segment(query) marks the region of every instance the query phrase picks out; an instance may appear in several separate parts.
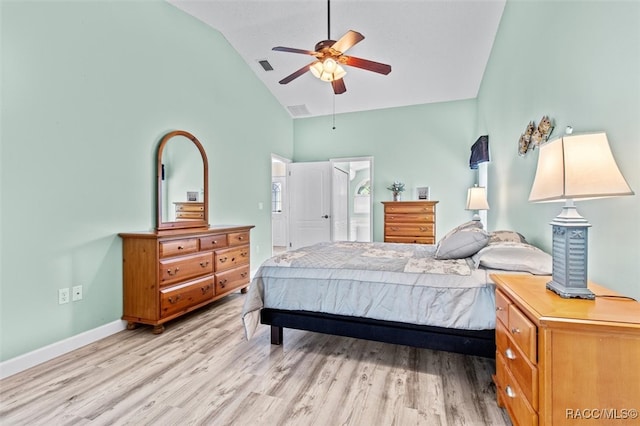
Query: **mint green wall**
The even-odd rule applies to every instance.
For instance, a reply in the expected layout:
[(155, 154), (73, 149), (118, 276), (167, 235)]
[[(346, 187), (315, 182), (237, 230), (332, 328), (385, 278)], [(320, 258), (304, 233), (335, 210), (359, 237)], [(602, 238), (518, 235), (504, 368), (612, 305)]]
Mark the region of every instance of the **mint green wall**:
[(475, 99), (432, 105), (423, 105), (338, 115), (336, 119), (336, 130), (332, 129), (332, 116), (294, 120), (294, 161), (318, 161), (346, 157), (373, 156), (373, 223), (374, 241), (383, 241), (383, 208), (381, 201), (392, 201), (392, 193), (386, 188), (398, 179), (407, 185), (403, 195), (404, 200), (418, 199), (414, 188), (421, 186), (431, 186), (431, 200), (438, 200), (436, 237), (441, 236), (456, 225), (471, 218), (470, 212), (464, 210), (467, 188), (475, 182), (476, 172), (469, 169), (470, 147), (477, 137), (474, 130), (476, 103)]
[[(1, 54), (1, 182), (0, 360), (5, 360), (119, 319), (122, 312), (121, 244), (117, 232), (148, 230), (154, 226), (155, 149), (163, 133), (179, 128), (196, 134), (208, 153), (210, 169), (210, 223), (215, 224), (252, 224), (252, 261), (255, 268), (271, 251), (270, 209), (258, 210), (258, 202), (270, 205), (270, 156), (272, 152), (290, 158), (293, 154), (293, 121), (220, 34), (163, 1), (35, 2), (1, 1)], [(57, 289), (83, 284), (84, 300), (58, 306)]]
[[(568, 124), (577, 132), (603, 130), (607, 132), (612, 150), (620, 169), (636, 194), (640, 193), (640, 51), (640, 1), (555, 1), (551, 2), (507, 1), (503, 16), (479, 95), (478, 128), (489, 133), (493, 160), (489, 169), (490, 228), (518, 229), (534, 242), (550, 251), (551, 229), (548, 223), (561, 211), (561, 203), (534, 204), (527, 202), (536, 167), (538, 152), (532, 152), (521, 158), (516, 153), (518, 139), (531, 119), (538, 123), (542, 115), (548, 115), (557, 122), (552, 138), (562, 134)], [(640, 196), (634, 196), (577, 202), (578, 209), (592, 225), (589, 231), (589, 273), (592, 280), (640, 300)]]

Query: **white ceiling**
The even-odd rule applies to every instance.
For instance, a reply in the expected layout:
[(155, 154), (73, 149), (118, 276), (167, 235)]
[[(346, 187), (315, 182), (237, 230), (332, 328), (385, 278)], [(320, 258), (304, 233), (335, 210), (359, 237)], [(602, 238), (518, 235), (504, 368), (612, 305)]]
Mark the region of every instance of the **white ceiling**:
[[(335, 0), (331, 2), (330, 36), (335, 41), (350, 29), (364, 34), (365, 39), (347, 51), (347, 54), (392, 65), (392, 72), (387, 76), (352, 67), (345, 67), (347, 74), (344, 78), (347, 93), (334, 95), (330, 84), (316, 79), (308, 72), (284, 86), (277, 82), (312, 61), (313, 56), (272, 51), (272, 47), (281, 46), (312, 50), (317, 42), (327, 38), (327, 0), (167, 0), (173, 5), (220, 31), (293, 118), (326, 115), (334, 113), (341, 113), (476, 98), (506, 0)], [(257, 61), (266, 60), (272, 65), (273, 71), (266, 72)]]

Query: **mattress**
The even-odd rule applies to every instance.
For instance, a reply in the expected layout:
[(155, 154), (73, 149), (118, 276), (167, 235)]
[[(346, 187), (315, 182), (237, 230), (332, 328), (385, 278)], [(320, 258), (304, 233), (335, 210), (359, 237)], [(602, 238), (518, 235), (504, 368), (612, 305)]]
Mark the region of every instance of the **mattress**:
[(335, 243), (322, 243), (292, 251), (273, 257), (262, 264), (252, 281), (243, 309), (242, 317), (247, 339), (251, 338), (259, 322), (259, 312), (262, 307), (285, 310), (318, 312), (424, 325), (470, 330), (494, 329), (495, 325), (495, 308), (494, 287), (489, 278), (490, 270), (475, 267), (470, 259), (438, 260), (434, 258), (435, 246), (407, 244), (339, 242)]

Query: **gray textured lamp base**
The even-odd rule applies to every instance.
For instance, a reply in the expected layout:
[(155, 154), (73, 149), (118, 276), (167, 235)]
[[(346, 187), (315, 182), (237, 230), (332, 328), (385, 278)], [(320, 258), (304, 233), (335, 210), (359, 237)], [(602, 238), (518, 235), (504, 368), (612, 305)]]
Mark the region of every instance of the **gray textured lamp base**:
[(585, 287), (586, 288), (567, 287), (554, 281), (552, 281), (546, 284), (546, 288), (556, 293), (561, 297), (566, 298), (572, 298), (595, 299), (595, 294)]
[(574, 298), (595, 299), (595, 295), (587, 288), (587, 262), (588, 248), (587, 241), (589, 224), (577, 211), (571, 200), (568, 200), (562, 211), (551, 223), (553, 229), (552, 264), (552, 281), (547, 284), (547, 288), (564, 298)]

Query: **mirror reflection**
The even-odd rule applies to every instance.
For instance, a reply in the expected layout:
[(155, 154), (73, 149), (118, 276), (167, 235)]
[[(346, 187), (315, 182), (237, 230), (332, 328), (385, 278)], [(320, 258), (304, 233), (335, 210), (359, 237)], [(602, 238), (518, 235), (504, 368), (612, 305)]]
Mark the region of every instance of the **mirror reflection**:
[(204, 207), (203, 165), (200, 153), (192, 141), (183, 136), (176, 136), (166, 145), (162, 157), (163, 177), (162, 216), (165, 220), (170, 222), (183, 220), (204, 219), (203, 213)]
[(169, 133), (163, 137), (158, 147), (157, 168), (157, 230), (169, 230), (202, 227), (208, 227), (208, 211), (207, 178), (208, 170), (207, 157), (203, 147), (196, 137), (185, 131), (178, 130)]

